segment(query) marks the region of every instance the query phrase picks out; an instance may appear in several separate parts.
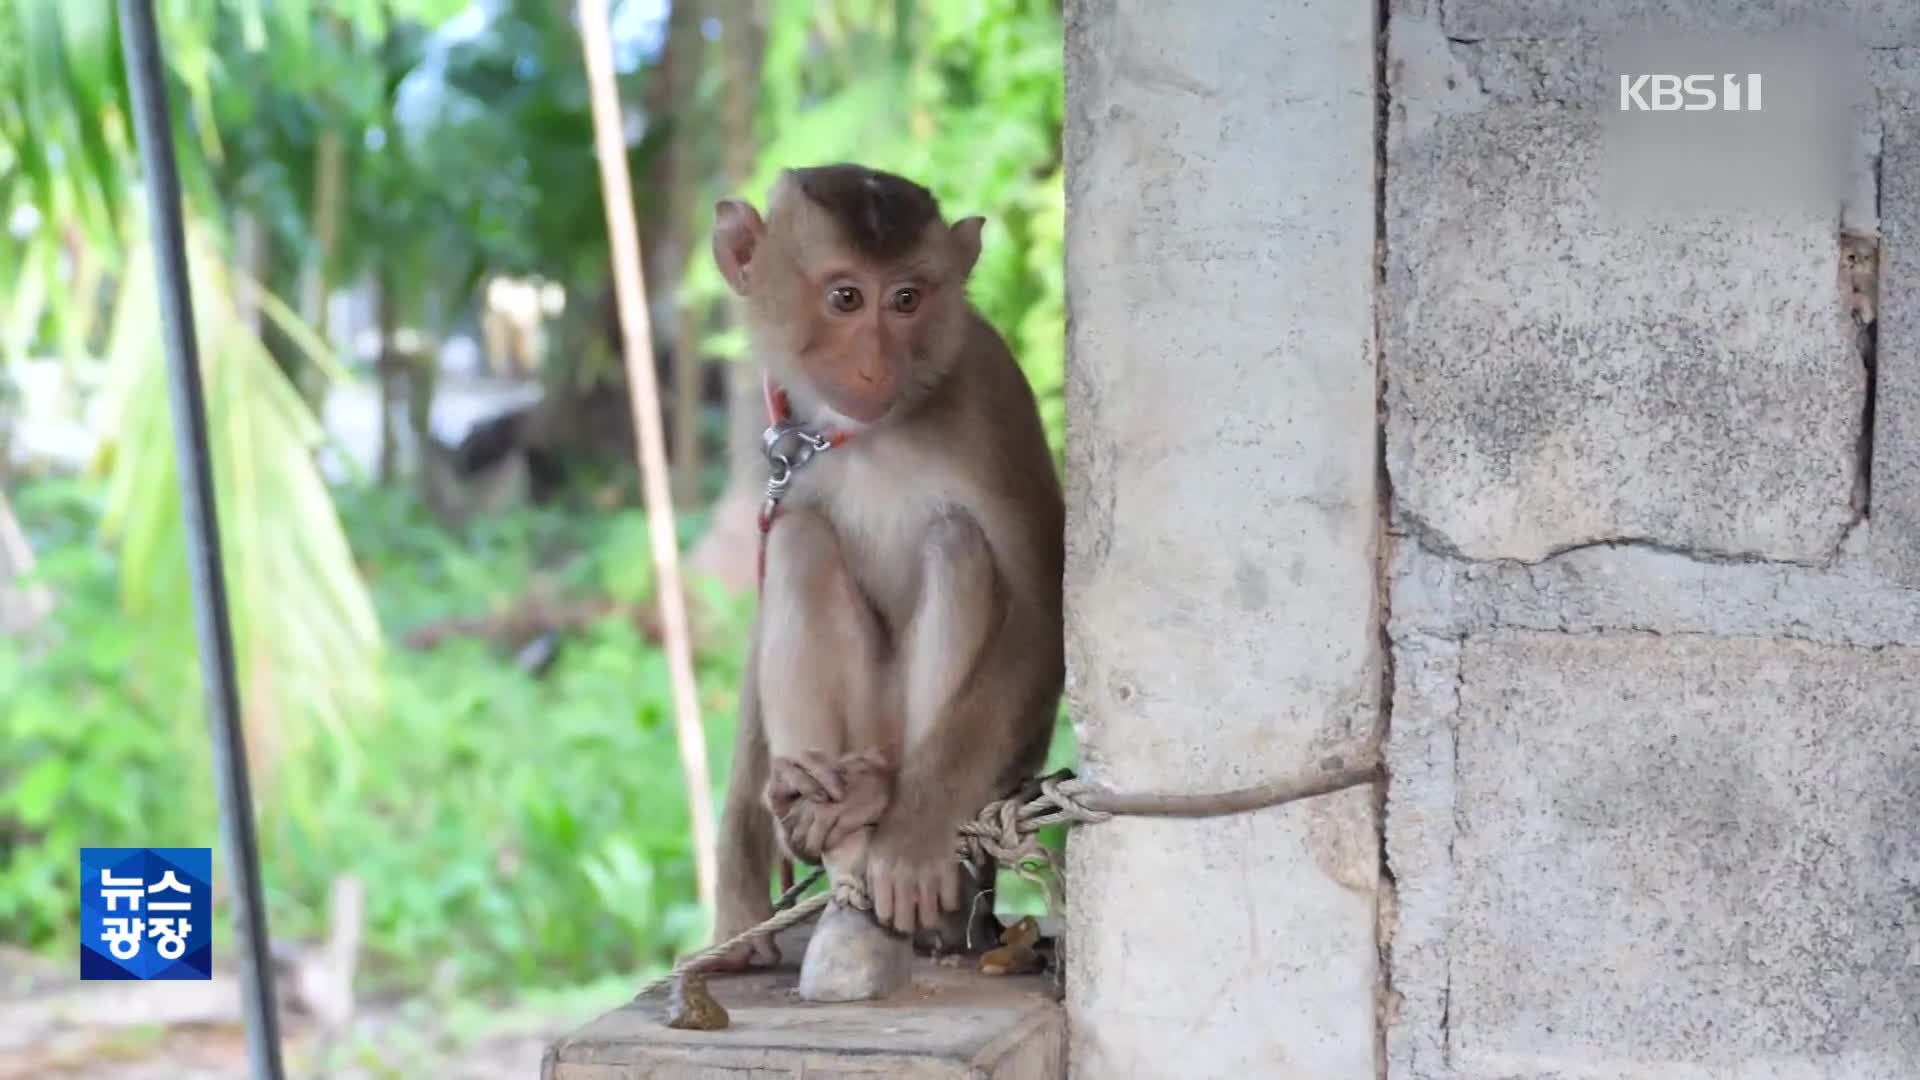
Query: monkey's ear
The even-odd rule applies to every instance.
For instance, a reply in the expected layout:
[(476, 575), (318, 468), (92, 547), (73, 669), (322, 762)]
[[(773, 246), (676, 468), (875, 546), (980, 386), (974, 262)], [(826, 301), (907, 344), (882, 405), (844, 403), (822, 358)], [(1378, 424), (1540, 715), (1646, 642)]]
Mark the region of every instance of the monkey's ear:
[(757, 211), (747, 202), (725, 198), (715, 205), (715, 225), (712, 238), (712, 252), (718, 268), (736, 294), (747, 295), (750, 263), (765, 232), (765, 224)]
[(964, 218), (951, 225), (949, 231), (953, 244), (959, 275), (964, 276), (971, 272), (981, 251), (981, 234), (986, 218), (977, 215)]

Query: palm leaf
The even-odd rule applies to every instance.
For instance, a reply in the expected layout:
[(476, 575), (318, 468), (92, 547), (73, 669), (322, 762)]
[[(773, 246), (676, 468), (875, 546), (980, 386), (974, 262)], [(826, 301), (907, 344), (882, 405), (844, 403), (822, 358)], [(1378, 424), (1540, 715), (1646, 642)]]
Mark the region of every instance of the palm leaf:
[[(356, 719), (378, 708), (381, 641), (377, 619), (312, 454), (321, 426), (242, 317), (233, 299), (233, 276), (203, 225), (190, 229), (190, 282), (201, 354), (223, 550), (247, 715), (252, 723), (270, 717), (275, 729), (259, 733), (270, 746), (296, 747), (312, 726), (344, 738)], [(130, 253), (109, 349), (107, 391), (109, 429), (121, 433), (114, 453), (105, 526), (121, 544), (123, 601), (128, 612), (161, 625), (183, 625), (189, 617), (172, 435), (162, 364), (154, 351), (158, 313), (149, 251), (143, 243)]]

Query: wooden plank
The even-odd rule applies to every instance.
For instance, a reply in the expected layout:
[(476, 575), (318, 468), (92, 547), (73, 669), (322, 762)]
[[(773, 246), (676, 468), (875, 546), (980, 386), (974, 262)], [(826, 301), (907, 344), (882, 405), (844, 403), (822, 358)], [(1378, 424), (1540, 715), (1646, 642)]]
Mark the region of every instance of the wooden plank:
[(885, 1001), (843, 1004), (812, 1004), (797, 998), (797, 961), (804, 953), (804, 931), (781, 941), (785, 964), (771, 972), (711, 978), (710, 987), (731, 1015), (731, 1027), (716, 1032), (676, 1031), (664, 1025), (666, 994), (662, 990), (603, 1015), (549, 1047), (543, 1065), (542, 1080), (870, 1080), (881, 1077), (903, 1080), (1065, 1080), (1067, 1025), (1050, 976), (996, 977), (918, 957), (910, 987)]

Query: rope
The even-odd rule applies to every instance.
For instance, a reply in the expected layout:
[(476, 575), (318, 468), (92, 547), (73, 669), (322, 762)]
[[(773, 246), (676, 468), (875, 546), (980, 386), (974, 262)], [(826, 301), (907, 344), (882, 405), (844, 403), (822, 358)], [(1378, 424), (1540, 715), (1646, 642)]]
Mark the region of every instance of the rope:
[[(1058, 911), (1064, 900), (1060, 893), (1061, 873), (1054, 853), (1039, 842), (1038, 833), (1055, 824), (1098, 824), (1119, 816), (1202, 818), (1231, 815), (1272, 807), (1371, 783), (1385, 775), (1380, 742), (1371, 738), (1351, 750), (1329, 754), (1298, 774), (1243, 788), (1206, 794), (1114, 793), (1101, 790), (1064, 769), (1027, 781), (1016, 794), (990, 803), (958, 830), (955, 857), (969, 867), (992, 861), (1044, 889), (1050, 911)], [(815, 918), (832, 902), (867, 911), (872, 905), (858, 881), (834, 881), (832, 888), (796, 904), (795, 899), (826, 872), (819, 869), (781, 895), (772, 918), (679, 961), (672, 971), (643, 986), (636, 999), (668, 985), (678, 989), (675, 999), (697, 998), (725, 1023), (725, 1011), (707, 995), (701, 976), (718, 960), (743, 945), (764, 940)], [(708, 1026), (687, 1023), (678, 1015), (669, 1018), (669, 1026)]]

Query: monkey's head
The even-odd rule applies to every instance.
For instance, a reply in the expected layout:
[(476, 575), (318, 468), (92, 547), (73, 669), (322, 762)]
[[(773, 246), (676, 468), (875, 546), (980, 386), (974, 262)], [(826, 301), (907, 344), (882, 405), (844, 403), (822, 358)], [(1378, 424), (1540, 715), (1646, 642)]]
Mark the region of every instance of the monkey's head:
[(901, 177), (852, 164), (785, 170), (772, 190), (765, 219), (749, 204), (734, 199), (718, 202), (712, 248), (718, 267), (734, 291), (745, 299), (746, 328), (772, 372), (800, 401), (809, 401), (858, 427), (910, 410), (947, 376), (963, 346), (966, 329), (966, 281), (980, 253), (982, 217), (967, 217), (949, 225), (930, 191)]

